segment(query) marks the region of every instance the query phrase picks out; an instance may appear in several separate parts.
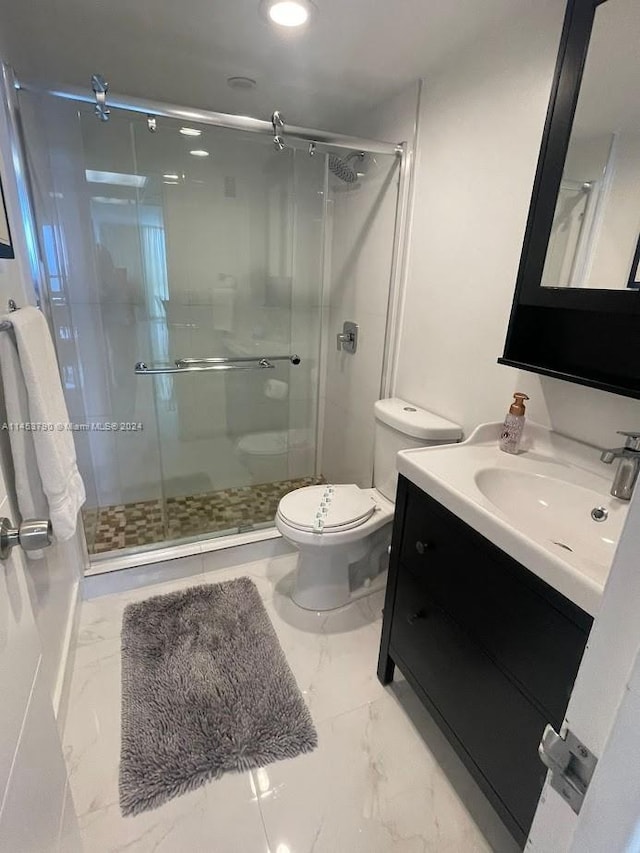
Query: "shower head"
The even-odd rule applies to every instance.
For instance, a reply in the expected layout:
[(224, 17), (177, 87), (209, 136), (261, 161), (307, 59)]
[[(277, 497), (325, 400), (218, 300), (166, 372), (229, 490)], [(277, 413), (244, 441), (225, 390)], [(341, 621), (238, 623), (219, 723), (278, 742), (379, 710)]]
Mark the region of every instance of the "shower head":
[(352, 164), (352, 161), (357, 161), (360, 165), (366, 156), (363, 152), (353, 152), (346, 157), (342, 158), (333, 154), (329, 155), (329, 160), (328, 162), (329, 170), (341, 180), (347, 183), (355, 183), (359, 177), (358, 173)]

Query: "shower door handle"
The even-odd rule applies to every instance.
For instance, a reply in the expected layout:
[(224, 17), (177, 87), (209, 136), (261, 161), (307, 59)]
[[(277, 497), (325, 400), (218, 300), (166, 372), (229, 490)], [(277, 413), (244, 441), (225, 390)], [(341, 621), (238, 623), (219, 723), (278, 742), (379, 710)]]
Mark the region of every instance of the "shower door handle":
[(260, 367), (262, 362), (287, 361), (296, 366), (300, 364), (301, 358), (295, 353), (290, 355), (270, 355), (258, 357), (254, 356), (224, 357), (189, 357), (177, 359), (175, 363), (177, 367), (190, 365), (209, 364), (226, 364), (258, 362)]
[(178, 361), (175, 366), (149, 367), (145, 362), (138, 362), (135, 366), (134, 371), (136, 375), (151, 375), (176, 374), (197, 373), (215, 371), (226, 371), (264, 369), (275, 369), (275, 365), (266, 358), (253, 359), (248, 363), (229, 363), (225, 360), (209, 362), (196, 361), (192, 363), (183, 364)]

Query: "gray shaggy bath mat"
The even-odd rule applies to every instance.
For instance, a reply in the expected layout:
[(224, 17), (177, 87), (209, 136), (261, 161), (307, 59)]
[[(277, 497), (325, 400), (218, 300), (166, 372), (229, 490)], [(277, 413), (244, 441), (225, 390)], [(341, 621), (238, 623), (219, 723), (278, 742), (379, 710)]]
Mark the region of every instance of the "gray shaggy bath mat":
[(219, 584), (198, 586), (131, 604), (124, 611), (122, 633), (122, 739), (120, 773), (120, 804), (123, 815), (135, 815), (232, 771), (243, 771), (314, 750), (318, 739), (312, 720), (255, 586), (247, 577)]

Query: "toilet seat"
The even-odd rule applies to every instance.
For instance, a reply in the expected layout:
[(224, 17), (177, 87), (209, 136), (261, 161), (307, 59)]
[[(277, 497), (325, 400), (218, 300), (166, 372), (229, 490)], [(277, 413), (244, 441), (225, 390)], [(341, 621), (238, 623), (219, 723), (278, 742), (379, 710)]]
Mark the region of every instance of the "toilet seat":
[(330, 485), (328, 486), (311, 486), (298, 489), (286, 495), (281, 499), (278, 509), (278, 517), (293, 529), (310, 533), (336, 533), (360, 527), (376, 512), (376, 504), (371, 495), (371, 490), (365, 491), (354, 485)]

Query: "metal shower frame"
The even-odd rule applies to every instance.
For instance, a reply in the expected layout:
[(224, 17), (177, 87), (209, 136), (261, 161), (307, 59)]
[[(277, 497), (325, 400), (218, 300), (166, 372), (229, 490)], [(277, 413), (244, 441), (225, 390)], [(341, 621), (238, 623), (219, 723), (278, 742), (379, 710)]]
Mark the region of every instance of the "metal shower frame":
[[(409, 222), (413, 189), (414, 141), (395, 143), (340, 134), (327, 131), (287, 125), (286, 136), (309, 142), (309, 152), (312, 157), (317, 145), (396, 157), (399, 163), (398, 190), (394, 228), (387, 321), (385, 335), (380, 397), (391, 397), (394, 393), (400, 318), (402, 313), (403, 294), (406, 275)], [(0, 89), (3, 97), (12, 159), (23, 221), (30, 238), (27, 245), (32, 281), (40, 306), (51, 324), (51, 309), (43, 274), (44, 268), (33, 211), (33, 190), (27, 165), (26, 147), (17, 94), (21, 90), (38, 95), (47, 95), (96, 107), (96, 93), (76, 87), (58, 87), (53, 89), (17, 80), (11, 67), (3, 63), (0, 67)], [(196, 109), (109, 93), (103, 104), (104, 110), (116, 109), (140, 114), (148, 118), (163, 117), (270, 136), (274, 134), (273, 122), (254, 118)], [(94, 574), (135, 565), (145, 565), (167, 558), (167, 550), (175, 551), (175, 557), (184, 553), (185, 544), (147, 552), (96, 561), (87, 573)], [(201, 547), (206, 551), (271, 538), (278, 534), (270, 530), (260, 530), (223, 540), (202, 540)]]
[[(395, 143), (335, 133), (330, 131), (287, 125), (286, 130), (287, 137), (309, 142), (309, 154), (315, 153), (316, 145), (394, 156), (400, 161), (399, 182), (392, 254), (392, 264), (380, 396), (391, 397), (394, 391), (399, 319), (402, 312), (402, 296), (406, 274), (408, 228), (411, 202), (415, 151), (407, 141)], [(107, 112), (111, 109), (133, 112), (151, 119), (161, 117), (270, 136), (274, 135), (273, 118), (269, 121), (251, 117), (185, 107), (178, 105), (111, 93), (107, 87), (106, 99), (98, 99), (98, 107)], [(70, 86), (50, 88), (17, 79), (12, 69), (4, 64), (2, 69), (6, 96), (14, 115), (20, 116), (15, 92), (21, 90), (38, 95), (47, 95), (65, 100), (96, 106), (97, 91)], [(45, 313), (49, 314), (49, 308), (41, 282), (34, 277)], [(25, 166), (24, 139), (20, 138), (21, 158)], [(95, 74), (91, 84), (100, 76)]]
[[(192, 108), (129, 96), (114, 94), (107, 87), (108, 93), (100, 92), (102, 98), (101, 107), (103, 111), (108, 108), (128, 111), (151, 117), (162, 117), (194, 122), (224, 128), (273, 136), (274, 132), (273, 120), (263, 120), (251, 117)], [(370, 153), (403, 155), (403, 144), (361, 138), (340, 134), (327, 131), (286, 124), (286, 136), (309, 142), (338, 148), (363, 150)], [(85, 90), (79, 87), (65, 86), (51, 89), (27, 82), (15, 80), (16, 89), (96, 106), (96, 90)], [(100, 75), (94, 75), (92, 80), (101, 79)]]

